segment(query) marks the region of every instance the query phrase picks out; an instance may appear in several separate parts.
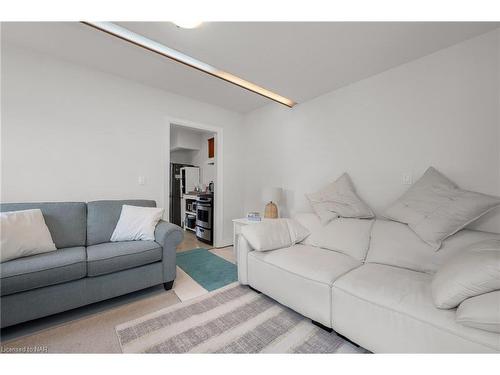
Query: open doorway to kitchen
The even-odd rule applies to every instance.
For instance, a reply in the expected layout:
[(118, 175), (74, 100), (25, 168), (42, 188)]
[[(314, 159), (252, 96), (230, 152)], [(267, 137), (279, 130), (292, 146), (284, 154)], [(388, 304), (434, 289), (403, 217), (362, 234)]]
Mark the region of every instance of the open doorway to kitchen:
[(222, 202), (222, 162), (223, 158), (222, 137), (222, 128), (176, 119), (169, 119), (167, 126), (167, 139), (165, 157), (165, 201), (166, 215), (165, 219), (183, 228), (185, 233), (185, 240), (178, 249), (182, 250), (200, 248), (211, 249), (209, 248), (221, 246), (223, 216)]
[(215, 223), (214, 206), (215, 199), (214, 194), (216, 178), (215, 151), (214, 147), (216, 134), (213, 132), (186, 127), (173, 124), (170, 131), (170, 182), (169, 221), (183, 228), (185, 232), (185, 239), (181, 247), (183, 251), (195, 248), (211, 248), (214, 244)]
[(184, 229), (184, 240), (177, 248), (177, 276), (173, 290), (182, 301), (190, 299), (229, 284), (237, 280), (237, 271), (232, 247), (223, 247), (223, 167), (223, 136), (222, 129), (210, 126), (177, 119), (169, 119), (167, 125), (165, 151), (165, 203), (166, 219)]

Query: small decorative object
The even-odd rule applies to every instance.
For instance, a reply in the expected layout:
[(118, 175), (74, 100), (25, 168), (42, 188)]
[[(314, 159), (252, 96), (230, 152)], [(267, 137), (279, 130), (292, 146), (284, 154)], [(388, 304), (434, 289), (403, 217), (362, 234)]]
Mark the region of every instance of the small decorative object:
[(247, 219), (250, 221), (261, 221), (261, 217), (259, 212), (249, 212), (247, 215)]
[(278, 208), (276, 204), (280, 201), (282, 193), (282, 189), (278, 187), (267, 187), (262, 190), (262, 200), (267, 203), (265, 209), (264, 218), (278, 218)]

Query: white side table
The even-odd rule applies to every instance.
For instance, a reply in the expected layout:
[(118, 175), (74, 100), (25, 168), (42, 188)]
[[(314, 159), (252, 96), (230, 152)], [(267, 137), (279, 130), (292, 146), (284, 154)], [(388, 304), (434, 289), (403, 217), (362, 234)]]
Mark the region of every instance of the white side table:
[(272, 220), (274, 219), (269, 219), (263, 218), (262, 221), (255, 221), (249, 220), (246, 218), (239, 218), (241, 219), (236, 219), (232, 220), (233, 222), (233, 249), (236, 261), (237, 263), (238, 255), (237, 247), (238, 241), (237, 242), (239, 234), (240, 235), (242, 227), (262, 222), (263, 221)]

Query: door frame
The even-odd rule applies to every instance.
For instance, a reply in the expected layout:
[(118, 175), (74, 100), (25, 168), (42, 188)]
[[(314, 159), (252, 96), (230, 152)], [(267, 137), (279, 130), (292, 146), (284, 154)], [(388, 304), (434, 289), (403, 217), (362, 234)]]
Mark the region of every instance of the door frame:
[(215, 205), (214, 205), (215, 229), (213, 235), (214, 240), (213, 247), (223, 247), (223, 224), (224, 222), (223, 211), (223, 130), (221, 127), (214, 126), (171, 117), (166, 117), (163, 151), (163, 181), (164, 219), (168, 221), (170, 205), (169, 199), (170, 177), (170, 134), (172, 125), (215, 133), (215, 156), (216, 176), (214, 196)]

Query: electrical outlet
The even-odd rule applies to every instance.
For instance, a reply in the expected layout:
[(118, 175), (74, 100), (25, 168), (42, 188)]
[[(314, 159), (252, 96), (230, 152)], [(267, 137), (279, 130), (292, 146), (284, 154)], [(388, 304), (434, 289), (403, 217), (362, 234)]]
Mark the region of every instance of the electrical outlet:
[(139, 185), (145, 185), (146, 181), (145, 183), (145, 178), (144, 176), (140, 176), (139, 175), (138, 180)]
[(403, 181), (402, 181), (404, 185), (411, 185), (413, 183), (412, 174), (410, 173), (405, 173), (403, 176)]

